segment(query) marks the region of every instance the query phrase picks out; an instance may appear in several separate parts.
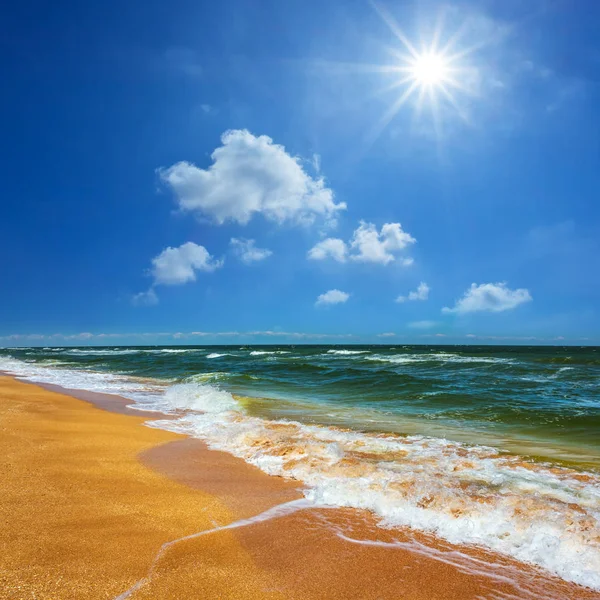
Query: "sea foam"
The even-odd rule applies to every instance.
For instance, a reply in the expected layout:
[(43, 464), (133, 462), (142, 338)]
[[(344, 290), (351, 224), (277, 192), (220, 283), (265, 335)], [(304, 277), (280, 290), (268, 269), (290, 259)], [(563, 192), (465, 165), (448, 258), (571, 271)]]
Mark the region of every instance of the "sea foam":
[(600, 478), (595, 474), (535, 463), (482, 446), (471, 446), (439, 438), (373, 434), (288, 421), (270, 421), (245, 415), (232, 397), (211, 386), (189, 387), (176, 386), (176, 392), (168, 391), (164, 399), (173, 409), (192, 408), (190, 412), (175, 420), (153, 421), (148, 425), (180, 432), (203, 439), (213, 448), (229, 452), (273, 475), (291, 477), (306, 484), (306, 498), (319, 505), (367, 509), (378, 515), (384, 527), (407, 526), (434, 534), (452, 543), (479, 545), (516, 559), (542, 567), (566, 580), (600, 590)]

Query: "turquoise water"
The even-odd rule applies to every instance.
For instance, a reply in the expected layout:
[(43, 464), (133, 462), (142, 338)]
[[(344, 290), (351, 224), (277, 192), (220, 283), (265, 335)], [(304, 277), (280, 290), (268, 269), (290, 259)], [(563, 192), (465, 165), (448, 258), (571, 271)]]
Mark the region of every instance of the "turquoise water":
[(204, 439), (209, 446), (237, 456), (270, 474), (290, 477), (303, 483), (307, 501), (318, 505), (353, 507), (372, 511), (385, 527), (408, 527), (432, 533), (452, 543), (474, 544), (544, 568), (562, 578), (600, 590), (600, 348), (564, 347), (432, 346), (243, 346), (165, 347), (47, 348), (0, 350), (0, 368), (26, 380), (123, 395), (137, 408), (157, 411), (157, 419), (146, 424)]

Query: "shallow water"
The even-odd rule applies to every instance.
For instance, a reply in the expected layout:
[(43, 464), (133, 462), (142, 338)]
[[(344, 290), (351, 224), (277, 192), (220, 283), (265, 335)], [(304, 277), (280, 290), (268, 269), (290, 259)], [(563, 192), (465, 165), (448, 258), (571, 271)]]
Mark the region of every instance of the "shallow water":
[(307, 484), (307, 496), (319, 504), (368, 508), (380, 517), (384, 526), (409, 526), (433, 533), (451, 542), (476, 544), (543, 567), (568, 580), (600, 589), (600, 350), (596, 348), (437, 346), (337, 346), (58, 348), (0, 350), (0, 367), (32, 380), (46, 381), (69, 387), (116, 393), (132, 399), (137, 407), (178, 414), (176, 419), (155, 422), (151, 425), (184, 432), (241, 457), (269, 473), (293, 477)]

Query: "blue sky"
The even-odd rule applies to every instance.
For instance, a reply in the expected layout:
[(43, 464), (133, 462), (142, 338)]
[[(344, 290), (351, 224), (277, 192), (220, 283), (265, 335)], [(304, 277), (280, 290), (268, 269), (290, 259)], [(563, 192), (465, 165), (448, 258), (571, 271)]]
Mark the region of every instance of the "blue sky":
[(285, 2), (232, 0), (225, 2), (34, 3), (5, 5), (0, 20), (3, 82), (0, 163), (4, 185), (0, 231), (1, 252), (0, 345), (159, 343), (411, 342), (434, 343), (600, 343), (599, 231), (600, 47), (595, 26), (600, 16), (597, 2), (491, 0), (453, 3), (289, 0)]

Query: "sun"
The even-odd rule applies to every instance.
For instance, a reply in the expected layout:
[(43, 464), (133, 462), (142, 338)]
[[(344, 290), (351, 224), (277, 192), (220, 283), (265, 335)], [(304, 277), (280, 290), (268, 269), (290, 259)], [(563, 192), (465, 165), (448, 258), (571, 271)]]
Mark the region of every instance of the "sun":
[(433, 86), (440, 85), (449, 80), (451, 70), (446, 58), (442, 54), (426, 53), (418, 56), (411, 61), (412, 63), (408, 68), (411, 78), (420, 85), (425, 86)]
[(373, 0), (373, 7), (388, 26), (398, 41), (400, 45), (386, 48), (395, 60), (392, 64), (373, 66), (391, 80), (387, 86), (377, 91), (378, 95), (398, 90), (398, 94), (373, 128), (369, 136), (373, 140), (382, 132), (404, 105), (410, 102), (414, 108), (416, 117), (423, 118), (425, 108), (432, 121), (438, 138), (442, 138), (442, 120), (451, 119), (454, 113), (470, 126), (471, 122), (468, 107), (472, 102), (464, 96), (476, 97), (477, 91), (477, 83), (480, 77), (478, 68), (470, 55), (486, 44), (482, 42), (467, 46), (459, 43), (463, 34), (464, 27), (449, 35), (443, 35), (443, 14), (438, 15), (437, 23), (433, 31), (426, 35), (420, 34), (420, 45), (415, 44), (404, 34), (391, 14), (382, 6)]

